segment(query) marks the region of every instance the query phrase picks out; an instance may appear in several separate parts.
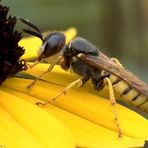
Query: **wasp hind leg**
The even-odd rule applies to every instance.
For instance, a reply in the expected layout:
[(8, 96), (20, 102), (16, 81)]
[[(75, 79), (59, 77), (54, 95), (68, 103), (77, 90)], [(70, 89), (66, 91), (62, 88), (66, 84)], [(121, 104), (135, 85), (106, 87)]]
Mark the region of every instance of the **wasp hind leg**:
[[(47, 70), (39, 75), (32, 83), (28, 85), (28, 88), (31, 89), (40, 78), (44, 75), (49, 72), (51, 72), (51, 71), (54, 67), (61, 59), (63, 57), (59, 56), (55, 61), (55, 62), (52, 63)], [(33, 63), (36, 65), (38, 63)]]
[(119, 61), (117, 58), (111, 58), (111, 60), (121, 67), (123, 67), (123, 66)]
[(118, 132), (118, 137), (121, 138), (122, 137), (122, 133), (119, 122), (117, 109), (116, 108), (116, 100), (114, 94), (113, 87), (111, 82), (109, 78), (106, 77), (104, 80), (108, 85), (109, 91), (109, 96), (112, 108), (113, 108), (114, 115), (115, 117), (115, 121)]
[(40, 107), (46, 106), (54, 101), (55, 101), (60, 97), (64, 95), (66, 95), (67, 92), (73, 87), (78, 84), (80, 84), (80, 86), (84, 85), (82, 84), (85, 83), (83, 79), (78, 79), (72, 82), (61, 91), (63, 92), (61, 92), (57, 95), (54, 97), (50, 99), (51, 100), (44, 103), (40, 102), (35, 103), (37, 104), (35, 105), (42, 106)]

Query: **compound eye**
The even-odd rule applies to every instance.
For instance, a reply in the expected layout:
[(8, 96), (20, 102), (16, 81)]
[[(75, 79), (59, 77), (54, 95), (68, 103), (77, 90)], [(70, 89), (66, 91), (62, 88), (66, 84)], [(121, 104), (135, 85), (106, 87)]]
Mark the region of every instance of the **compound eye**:
[(45, 38), (41, 48), (41, 53), (39, 57), (38, 56), (38, 60), (42, 60), (41, 59), (49, 57), (56, 54), (61, 51), (61, 50), (65, 43), (65, 37), (64, 35), (60, 33), (55, 33), (57, 34), (53, 33), (55, 34), (51, 34)]
[(57, 47), (59, 42), (59, 37), (56, 35), (52, 36), (48, 39), (48, 40), (45, 47), (46, 48), (52, 49)]

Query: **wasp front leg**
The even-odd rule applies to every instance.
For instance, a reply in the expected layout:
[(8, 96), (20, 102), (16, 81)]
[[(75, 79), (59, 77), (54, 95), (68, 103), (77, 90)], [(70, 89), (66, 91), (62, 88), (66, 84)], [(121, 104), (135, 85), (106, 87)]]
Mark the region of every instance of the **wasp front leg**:
[(32, 68), (37, 65), (40, 61), (36, 60), (33, 64), (26, 63), (26, 64), (28, 68)]
[[(28, 85), (28, 88), (32, 88), (39, 79), (44, 75), (49, 72), (51, 72), (51, 71), (54, 67), (62, 58), (60, 55), (55, 61), (55, 62), (52, 63), (47, 70), (39, 75), (32, 83)], [(36, 62), (35, 66), (37, 64)]]

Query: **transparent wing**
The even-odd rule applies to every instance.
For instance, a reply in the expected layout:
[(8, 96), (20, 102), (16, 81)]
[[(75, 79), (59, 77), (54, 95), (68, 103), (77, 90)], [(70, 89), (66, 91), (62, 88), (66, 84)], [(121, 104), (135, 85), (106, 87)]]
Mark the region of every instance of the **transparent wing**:
[(114, 62), (108, 57), (102, 53), (100, 52), (99, 51), (99, 56), (94, 56), (90, 55), (80, 54), (78, 57), (82, 60), (93, 66), (94, 66), (100, 69), (103, 69), (112, 73), (128, 83), (131, 86), (143, 94), (148, 97), (148, 85), (142, 81), (135, 75), (131, 73), (131, 72), (126, 69), (122, 67), (121, 67)]

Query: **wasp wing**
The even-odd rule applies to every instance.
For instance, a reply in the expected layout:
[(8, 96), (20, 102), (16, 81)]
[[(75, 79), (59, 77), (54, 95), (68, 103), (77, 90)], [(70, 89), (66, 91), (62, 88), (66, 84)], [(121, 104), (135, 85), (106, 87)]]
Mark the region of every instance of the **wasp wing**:
[(97, 68), (105, 70), (109, 72), (110, 72), (115, 75), (121, 79), (125, 81), (132, 87), (139, 91), (141, 93), (148, 97), (148, 85), (142, 81), (135, 75), (131, 73), (131, 72), (124, 68), (120, 66), (113, 61), (108, 57), (102, 53), (100, 52), (99, 51), (99, 56), (95, 56), (82, 54), (79, 54), (78, 57), (82, 60), (93, 66), (97, 67)]

